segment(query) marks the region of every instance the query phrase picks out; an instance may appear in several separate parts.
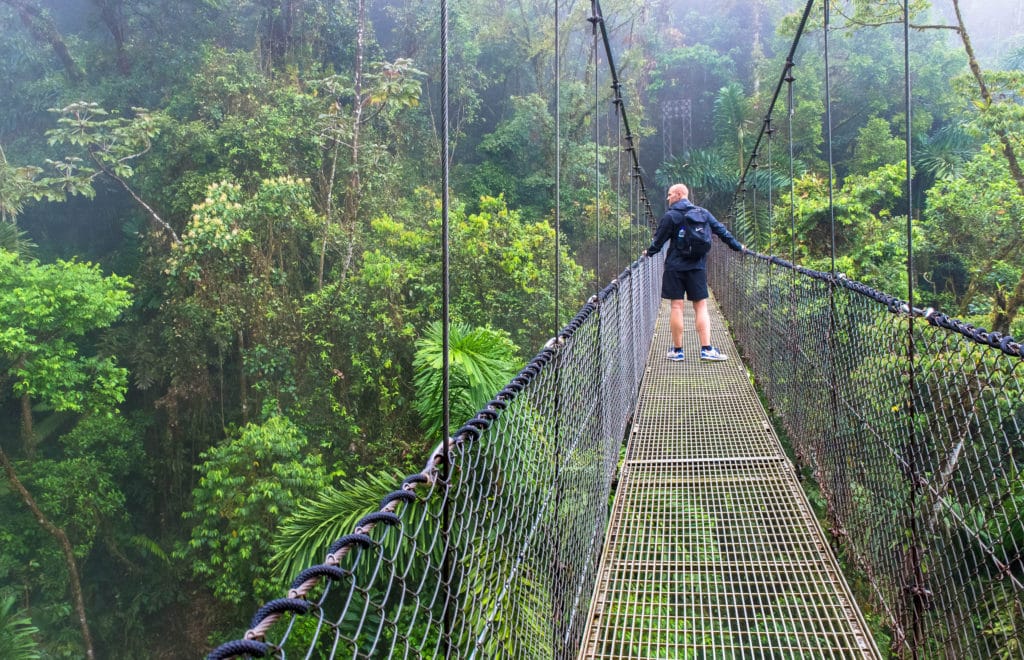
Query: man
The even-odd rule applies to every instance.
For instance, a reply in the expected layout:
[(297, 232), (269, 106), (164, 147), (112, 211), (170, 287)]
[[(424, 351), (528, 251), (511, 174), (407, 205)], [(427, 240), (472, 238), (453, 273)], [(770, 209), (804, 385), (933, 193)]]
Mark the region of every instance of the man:
[(680, 362), (685, 358), (682, 346), (684, 309), (684, 298), (690, 298), (694, 310), (696, 331), (701, 345), (700, 360), (724, 361), (729, 357), (717, 350), (710, 342), (710, 321), (707, 306), (708, 291), (706, 272), (706, 252), (697, 256), (683, 253), (684, 235), (689, 225), (683, 218), (691, 210), (691, 216), (703, 216), (711, 230), (735, 251), (741, 251), (744, 247), (709, 211), (694, 205), (688, 200), (688, 187), (678, 182), (670, 187), (667, 195), (668, 209), (660, 220), (651, 244), (646, 252), (646, 256), (653, 256), (660, 252), (665, 243), (671, 239), (671, 244), (665, 261), (661, 297), (671, 301), (670, 324), (673, 345), (669, 348), (667, 359)]

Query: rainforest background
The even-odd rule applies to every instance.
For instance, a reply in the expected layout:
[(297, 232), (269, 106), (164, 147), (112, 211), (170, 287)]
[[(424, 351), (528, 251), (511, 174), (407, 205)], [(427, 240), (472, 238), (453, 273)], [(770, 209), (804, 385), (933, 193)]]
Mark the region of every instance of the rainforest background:
[[(439, 439), (441, 263), (439, 12), (435, 2), (358, 0), (0, 0), (0, 491), (0, 658), (193, 658), (236, 633), (258, 602), (278, 596), (297, 567), (323, 549), (309, 545), (309, 529), (326, 520), (341, 535), (407, 472), (416, 470)], [(607, 0), (603, 6), (655, 215), (668, 184), (681, 180), (749, 246), (822, 270), (831, 269), (831, 216), (836, 222), (836, 269), (897, 297), (906, 295), (905, 131), (900, 3), (856, 0), (831, 4), (831, 124), (826, 124), (822, 7), (813, 11), (795, 69), (792, 129), (775, 126), (776, 166), (758, 169), (756, 184), (781, 191), (773, 214), (749, 214), (730, 205), (805, 3), (797, 0), (673, 1)], [(553, 1), (500, 2), (451, 2), (451, 135), (452, 422), (467, 420), (595, 292), (637, 256), (651, 236), (646, 217), (630, 218), (628, 174), (618, 150), (606, 61), (594, 62), (589, 2), (559, 1), (561, 69), (555, 72)], [(1024, 178), (1019, 160), (1024, 132), (1024, 4), (1018, 0), (912, 1), (914, 279), (918, 303), (1017, 337), (1024, 335)], [(559, 319), (555, 314), (555, 107), (561, 128)], [(826, 134), (832, 132), (834, 210), (830, 211)]]

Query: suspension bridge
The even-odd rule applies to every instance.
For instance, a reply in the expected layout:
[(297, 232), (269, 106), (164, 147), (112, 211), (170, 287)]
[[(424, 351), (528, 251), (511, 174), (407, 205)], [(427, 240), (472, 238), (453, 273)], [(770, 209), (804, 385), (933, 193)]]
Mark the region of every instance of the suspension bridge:
[[(667, 362), (667, 308), (658, 297), (662, 256), (639, 259), (593, 296), (504, 389), (430, 454), (422, 471), (408, 476), (349, 532), (324, 549), (323, 561), (300, 572), (280, 597), (258, 608), (241, 638), (219, 645), (208, 658), (259, 657), (362, 658), (879, 658), (882, 651), (913, 658), (1024, 658), (1024, 349), (1019, 342), (881, 292), (834, 272), (812, 271), (772, 254), (727, 252), (717, 245), (710, 258), (714, 342), (733, 358), (713, 365), (699, 362), (690, 319), (686, 362)], [(819, 487), (829, 534), (820, 527), (794, 466), (803, 466)], [(627, 128), (623, 148), (634, 156), (637, 215), (647, 203), (609, 50), (617, 106)], [(868, 606), (888, 642), (876, 640), (858, 603)], [(792, 50), (775, 94), (792, 82)], [(796, 462), (787, 457), (775, 428), (785, 432)], [(843, 578), (833, 543), (856, 581)], [(597, 2), (591, 22), (604, 29)], [(753, 383), (777, 419), (770, 421)]]

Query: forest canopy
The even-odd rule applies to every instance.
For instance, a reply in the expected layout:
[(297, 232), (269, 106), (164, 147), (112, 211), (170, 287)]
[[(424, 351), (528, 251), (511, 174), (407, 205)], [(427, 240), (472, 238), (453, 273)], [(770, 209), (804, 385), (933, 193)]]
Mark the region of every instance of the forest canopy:
[[(438, 438), (442, 251), (440, 38), (434, 3), (361, 0), (0, 0), (0, 246), (0, 519), (0, 640), (13, 639), (20, 657), (196, 657), (246, 617), (257, 600), (278, 595), (288, 568), (304, 555), (301, 507), (312, 501), (344, 501), (419, 465)], [(912, 213), (917, 303), (1017, 337), (1024, 335), (1024, 20), (1017, 2), (912, 1), (913, 111), (908, 131), (903, 97), (901, 2), (856, 0), (831, 3), (831, 95), (825, 100), (821, 7), (809, 19), (786, 127), (775, 132), (775, 161), (759, 171), (758, 185), (780, 191), (771, 213), (734, 209), (737, 187), (805, 2), (792, 0), (718, 2), (613, 0), (603, 4), (649, 193), (681, 180), (749, 246), (822, 271), (831, 268), (830, 221), (837, 223), (835, 266), (849, 277), (902, 298), (907, 293), (906, 213)], [(594, 56), (587, 3), (561, 4), (563, 34), (555, 45), (551, 2), (470, 2), (460, 3), (451, 16), (450, 123), (452, 146), (450, 231), (455, 411), (467, 417), (568, 321), (584, 301), (625, 267), (650, 241), (649, 217), (630, 217), (629, 172), (618, 149), (606, 62)], [(906, 200), (906, 143), (910, 139), (913, 199)]]

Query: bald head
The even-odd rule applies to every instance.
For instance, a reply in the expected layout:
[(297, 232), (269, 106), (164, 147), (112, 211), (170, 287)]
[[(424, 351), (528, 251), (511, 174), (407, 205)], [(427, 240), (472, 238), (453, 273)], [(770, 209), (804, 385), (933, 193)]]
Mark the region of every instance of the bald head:
[(668, 191), (667, 199), (670, 205), (680, 200), (688, 198), (688, 189), (686, 185), (678, 183), (671, 186)]

